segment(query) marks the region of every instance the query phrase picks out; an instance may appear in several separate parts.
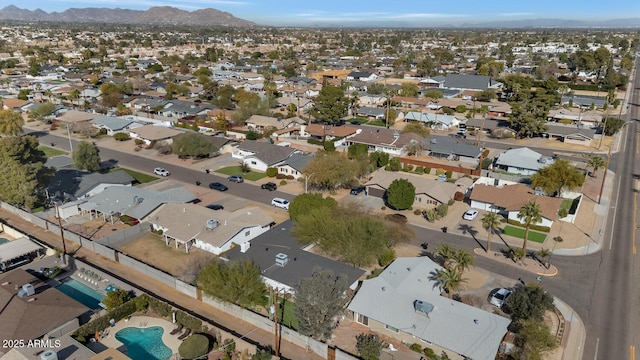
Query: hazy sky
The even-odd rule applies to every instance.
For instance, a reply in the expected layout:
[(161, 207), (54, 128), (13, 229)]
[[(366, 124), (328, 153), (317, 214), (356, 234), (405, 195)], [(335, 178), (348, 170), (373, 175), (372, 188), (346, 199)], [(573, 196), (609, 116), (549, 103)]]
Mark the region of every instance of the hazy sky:
[(78, 8), (95, 7), (122, 8), (144, 10), (156, 6), (171, 6), (189, 11), (205, 8), (213, 8), (230, 13), (237, 17), (267, 25), (289, 25), (294, 24), (307, 25), (336, 24), (347, 26), (352, 22), (365, 20), (369, 23), (382, 22), (406, 22), (414, 24), (453, 24), (541, 18), (556, 18), (582, 20), (605, 20), (615, 18), (640, 17), (640, 1), (636, 0), (514, 0), (460, 0), (454, 1), (432, 0), (323, 0), (319, 1), (307, 0), (142, 0), (125, 1), (121, 0), (37, 0), (22, 1), (10, 0), (5, 3), (32, 10), (39, 8), (47, 12), (62, 11), (72, 7)]

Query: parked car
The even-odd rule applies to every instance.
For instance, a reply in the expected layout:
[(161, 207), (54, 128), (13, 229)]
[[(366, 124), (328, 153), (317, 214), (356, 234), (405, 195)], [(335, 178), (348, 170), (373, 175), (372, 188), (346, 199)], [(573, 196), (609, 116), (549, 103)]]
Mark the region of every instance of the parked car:
[(405, 215), (397, 213), (393, 213), (395, 214), (389, 214), (385, 216), (385, 219), (399, 224), (406, 224), (408, 221), (407, 217)]
[(228, 189), (229, 188), (225, 185), (221, 183), (217, 182), (213, 182), (209, 184), (209, 188), (212, 189), (220, 191), (227, 191)]
[(502, 308), (505, 303), (512, 292), (510, 289), (502, 288), (500, 288), (491, 296), (490, 301), (491, 304), (499, 308)]
[(291, 203), (287, 200), (282, 198), (273, 198), (271, 204), (273, 206), (287, 210), (289, 209), (289, 204)]
[(358, 187), (353, 187), (350, 192), (351, 195), (357, 195), (366, 190), (364, 186), (356, 186)]
[(232, 175), (227, 178), (228, 180), (229, 181), (237, 183), (241, 183), (245, 181), (244, 180), (242, 176), (236, 175)]
[(473, 220), (477, 217), (478, 213), (478, 211), (474, 209), (469, 209), (464, 213), (463, 218), (465, 220)]
[(277, 189), (277, 185), (276, 184), (272, 182), (269, 182), (261, 185), (261, 189), (266, 189), (270, 191), (275, 191)]
[(167, 170), (163, 168), (159, 167), (158, 167), (154, 169), (154, 174), (164, 177), (171, 175), (169, 174), (171, 173)]
[(214, 203), (215, 204), (210, 204), (205, 207), (212, 210), (223, 210), (224, 208), (224, 206), (220, 204)]

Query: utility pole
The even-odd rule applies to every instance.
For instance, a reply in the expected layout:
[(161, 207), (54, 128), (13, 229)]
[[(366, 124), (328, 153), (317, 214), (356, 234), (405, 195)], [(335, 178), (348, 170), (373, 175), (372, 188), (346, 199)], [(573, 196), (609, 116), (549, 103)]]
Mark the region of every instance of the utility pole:
[(66, 247), (66, 243), (64, 235), (64, 230), (62, 226), (60, 213), (59, 211), (59, 207), (57, 203), (55, 203), (56, 213), (57, 218), (60, 231), (61, 241), (62, 239), (63, 251), (63, 256), (66, 256), (67, 252)]
[(275, 356), (279, 358), (279, 341), (278, 328), (279, 326), (277, 316), (278, 311), (277, 302), (278, 294), (278, 290), (276, 287), (274, 290), (273, 304), (274, 310), (274, 344)]

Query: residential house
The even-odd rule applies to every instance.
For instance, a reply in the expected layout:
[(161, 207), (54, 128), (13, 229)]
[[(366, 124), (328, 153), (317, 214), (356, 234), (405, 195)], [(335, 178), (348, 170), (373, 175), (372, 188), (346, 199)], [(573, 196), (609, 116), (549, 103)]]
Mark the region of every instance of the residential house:
[(449, 73), (444, 76), (436, 76), (431, 79), (441, 83), (440, 87), (451, 89), (465, 90), (482, 91), (490, 88), (493, 89), (499, 89), (503, 84), (492, 80), (490, 76), (482, 75), (476, 75), (454, 74)]
[(132, 118), (126, 117), (121, 117), (107, 116), (101, 115), (90, 121), (93, 126), (99, 129), (104, 129), (107, 131), (107, 135), (112, 136), (116, 133), (121, 132), (128, 132), (127, 130), (142, 126), (142, 124), (135, 122)]
[(353, 144), (364, 144), (368, 146), (370, 152), (381, 151), (395, 156), (402, 154), (405, 150), (406, 146), (412, 143), (416, 143), (421, 144), (425, 142), (424, 138), (414, 133), (401, 133), (397, 130), (384, 128), (372, 127), (363, 127), (359, 133), (345, 140), (345, 146), (349, 146)]
[(547, 121), (563, 123), (571, 122), (573, 125), (577, 125), (581, 127), (585, 126), (590, 127), (594, 127), (600, 124), (603, 120), (603, 116), (596, 113), (588, 112), (581, 109), (579, 111), (574, 109), (574, 110), (569, 109), (553, 110), (553, 109), (549, 111)]
[(129, 133), (132, 138), (141, 140), (147, 145), (154, 143), (160, 143), (170, 144), (173, 142), (173, 138), (183, 133), (183, 131), (178, 130), (162, 126), (150, 125), (145, 125), (140, 127), (134, 128), (129, 130)]
[(196, 103), (188, 102), (180, 100), (169, 100), (171, 101), (166, 101), (161, 109), (157, 110), (158, 114), (167, 117), (182, 118), (188, 116), (200, 116), (205, 117), (210, 110), (211, 110), (217, 107), (211, 104)]
[(304, 170), (313, 157), (301, 154), (291, 154), (282, 164), (278, 165), (278, 174), (288, 175), (293, 176), (295, 180), (303, 178), (304, 174)]
[(585, 109), (593, 107), (596, 108), (602, 108), (606, 102), (606, 97), (570, 94), (562, 96), (561, 105), (567, 105), (572, 104), (573, 107), (585, 108)]
[(540, 214), (542, 219), (537, 225), (551, 227), (558, 218), (558, 212), (561, 206), (563, 199), (559, 198), (554, 198), (536, 194), (534, 190), (522, 184), (506, 185), (499, 187), (490, 186), (482, 184), (475, 184), (469, 197), (471, 202), (470, 206), (477, 209), (499, 213), (509, 219), (521, 222), (523, 221), (517, 216), (522, 207), (531, 201), (535, 201), (540, 207)]
[(187, 253), (191, 246), (219, 255), (227, 251), (234, 245), (244, 246), (254, 238), (269, 230), (274, 221), (270, 216), (257, 207), (244, 208), (231, 212), (224, 210), (215, 211), (199, 205), (170, 203), (164, 205), (152, 213), (148, 220), (155, 231), (161, 230), (167, 246), (173, 241), (175, 248), (183, 247)]
[(372, 72), (366, 71), (353, 71), (346, 75), (346, 80), (351, 81), (364, 81), (364, 82), (377, 80), (379, 77), (378, 75)]
[(57, 289), (47, 282), (40, 279), (23, 269), (16, 269), (0, 275), (0, 301), (2, 308), (0, 315), (0, 339), (22, 340), (26, 344), (31, 340), (49, 337), (55, 338), (72, 331), (80, 326), (81, 321), (90, 309)]
[(386, 114), (387, 110), (385, 108), (369, 107), (359, 107), (356, 111), (356, 116), (359, 116), (364, 117), (370, 119), (380, 120), (384, 120), (386, 118)]
[(224, 256), (230, 260), (243, 259), (249, 259), (260, 268), (263, 281), (271, 288), (281, 289), (287, 293), (292, 293), (295, 286), (303, 279), (311, 277), (315, 269), (332, 271), (334, 276), (346, 278), (348, 286), (353, 290), (357, 288), (358, 280), (365, 274), (364, 270), (324, 257), (304, 250), (305, 245), (299, 243), (291, 233), (293, 225), (292, 220), (287, 220), (254, 239), (246, 246), (234, 247)]
[(417, 121), (422, 122), (426, 124), (433, 129), (444, 130), (448, 130), (459, 125), (460, 121), (454, 116), (450, 115), (429, 113), (417, 112), (409, 112), (405, 114), (404, 121)]
[(273, 128), (278, 129), (282, 129), (294, 126), (296, 124), (306, 124), (306, 121), (300, 118), (296, 117), (284, 119), (260, 115), (253, 115), (245, 121), (246, 126), (250, 129), (252, 129), (258, 132), (262, 132), (268, 129)]
[(7, 110), (11, 110), (16, 111), (22, 113), (22, 108), (31, 103), (28, 101), (15, 98), (4, 98), (6, 99), (1, 99), (0, 102), (2, 105), (2, 109)]
[(376, 95), (364, 93), (358, 95), (358, 105), (363, 106), (370, 105), (374, 107), (376, 107), (380, 105), (383, 105), (387, 98), (385, 95), (381, 95), (381, 94)]
[(304, 113), (313, 106), (313, 101), (310, 99), (298, 97), (294, 96), (295, 97), (288, 96), (284, 96), (276, 99), (278, 104), (282, 109), (280, 110), (284, 111), (288, 111), (289, 105), (295, 105), (297, 114)]
[(415, 203), (422, 207), (429, 206), (434, 207), (438, 205), (448, 203), (454, 196), (456, 192), (460, 192), (464, 194), (472, 183), (471, 179), (463, 177), (452, 183), (425, 178), (421, 176), (408, 173), (394, 172), (378, 169), (372, 173), (370, 178), (365, 185), (368, 195), (383, 198), (386, 191), (394, 180), (401, 179), (405, 179), (415, 186)]
[(99, 114), (84, 112), (85, 111), (69, 110), (68, 111), (61, 113), (61, 115), (57, 117), (57, 121), (58, 120), (64, 123), (71, 124), (75, 124), (79, 123), (88, 122), (98, 117)]
[(592, 142), (595, 138), (595, 129), (583, 126), (555, 124), (547, 124), (547, 131), (542, 134), (548, 137), (557, 139), (565, 143), (587, 146), (591, 146)]
[(494, 168), (505, 171), (509, 173), (524, 175), (532, 175), (536, 173), (541, 169), (553, 163), (554, 159), (550, 157), (545, 157), (541, 154), (526, 147), (522, 148), (510, 149), (500, 153), (494, 162)]
[(508, 318), (466, 304), (441, 295), (438, 281), (433, 278), (442, 268), (428, 257), (398, 258), (379, 275), (372, 279), (364, 280), (360, 288), (348, 306), (348, 310), (353, 313), (353, 320), (369, 328), (375, 332), (408, 344), (417, 342), (421, 342), (438, 354), (444, 351), (452, 358), (462, 358), (478, 360), (491, 360), (495, 358), (510, 323)]
[(431, 135), (428, 142), (426, 144), (426, 150), (428, 150), (430, 156), (438, 158), (444, 158), (450, 161), (459, 161), (477, 165), (479, 162), (479, 158), (482, 152), (482, 148), (479, 146), (471, 145), (461, 141), (455, 137)]
[(426, 107), (428, 105), (433, 101), (429, 98), (424, 98), (420, 99), (413, 97), (407, 97), (395, 96), (392, 98), (392, 102), (398, 104), (398, 106), (407, 109), (414, 109)]
[(46, 190), (50, 198), (60, 200), (64, 202), (70, 201), (74, 201), (78, 199), (91, 197), (101, 192), (105, 189), (112, 186), (131, 186), (135, 179), (123, 170), (105, 173), (94, 172), (94, 173), (73, 169), (58, 169), (51, 180)]
[(71, 208), (65, 212), (71, 214), (72, 208), (76, 208), (76, 213), (88, 214), (92, 217), (102, 217), (104, 220), (112, 222), (118, 219), (121, 215), (125, 215), (143, 222), (154, 210), (164, 204), (171, 203), (176, 203), (183, 204), (196, 201), (198, 198), (184, 187), (180, 186), (162, 191), (158, 191), (130, 186), (112, 186), (105, 189), (101, 192), (89, 198), (79, 200), (65, 204), (60, 207), (62, 215), (63, 206)]
[(267, 142), (255, 141), (244, 141), (244, 142), (237, 144), (232, 151), (232, 157), (239, 159), (244, 163), (248, 165), (251, 169), (259, 171), (265, 171), (270, 167), (276, 167), (281, 164), (293, 154), (302, 152), (290, 147), (275, 145)]
[(295, 76), (290, 78), (286, 81), (287, 83), (295, 86), (302, 87), (306, 88), (315, 86), (317, 84), (317, 80), (312, 78), (304, 77), (299, 77)]

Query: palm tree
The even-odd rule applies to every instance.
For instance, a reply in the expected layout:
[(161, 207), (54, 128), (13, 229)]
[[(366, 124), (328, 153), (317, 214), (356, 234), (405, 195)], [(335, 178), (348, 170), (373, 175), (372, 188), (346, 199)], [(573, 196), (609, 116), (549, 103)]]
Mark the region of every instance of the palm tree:
[(592, 155), (594, 156), (590, 156), (588, 162), (587, 161), (587, 166), (593, 168), (593, 177), (597, 179), (597, 170), (601, 168), (604, 168), (605, 164), (605, 161), (602, 156), (598, 155)]
[(14, 136), (22, 133), (23, 131), (22, 127), (24, 124), (24, 120), (21, 114), (12, 110), (0, 110), (0, 134), (3, 135)]
[(462, 273), (457, 268), (454, 267), (450, 268), (446, 268), (438, 270), (436, 274), (431, 278), (437, 281), (439, 286), (441, 290), (448, 294), (449, 296), (460, 289), (464, 283), (465, 283), (469, 280), (462, 277)]
[(455, 263), (455, 267), (461, 272), (463, 272), (467, 269), (474, 263), (474, 259), (471, 255), (469, 251), (462, 249), (456, 249), (453, 255), (452, 259)]
[(489, 212), (484, 215), (482, 219), (482, 226), (486, 229), (488, 233), (486, 253), (490, 251), (490, 243), (491, 237), (495, 230), (499, 229), (500, 221), (500, 217), (497, 213)]
[(444, 243), (443, 243), (435, 249), (435, 253), (443, 259), (443, 266), (448, 267), (450, 261), (454, 256), (456, 249), (452, 246), (448, 244)]
[(520, 210), (517, 216), (521, 221), (524, 221), (525, 229), (525, 233), (523, 245), (522, 249), (526, 257), (526, 247), (528, 236), (529, 230), (531, 225), (538, 223), (542, 221), (540, 206), (533, 200), (524, 205)]
[(72, 105), (74, 100), (78, 100), (80, 97), (81, 93), (78, 89), (74, 89), (69, 93), (69, 97), (72, 101)]

